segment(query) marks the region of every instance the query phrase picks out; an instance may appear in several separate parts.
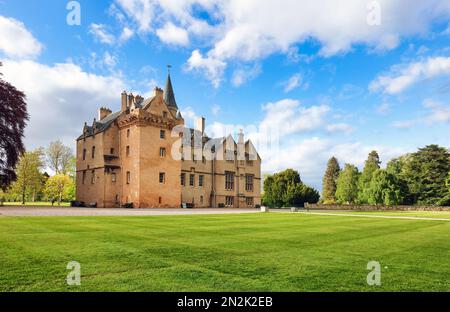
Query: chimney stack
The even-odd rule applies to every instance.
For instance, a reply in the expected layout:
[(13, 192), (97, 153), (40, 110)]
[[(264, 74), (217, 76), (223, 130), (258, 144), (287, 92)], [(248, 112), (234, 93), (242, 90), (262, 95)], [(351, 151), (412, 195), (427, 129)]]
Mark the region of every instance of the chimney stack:
[(196, 130), (200, 131), (202, 135), (204, 135), (205, 129), (205, 118), (203, 117), (201, 117), (197, 119), (197, 121)]
[(101, 107), (98, 112), (98, 117), (99, 121), (103, 120), (106, 117), (112, 113), (113, 112), (109, 109), (104, 107)]
[(128, 104), (128, 96), (126, 92), (127, 91), (123, 91), (121, 95), (121, 111), (123, 112), (127, 110)]
[(163, 90), (161, 88), (157, 87), (155, 87), (153, 91), (153, 96), (157, 97), (161, 97), (162, 99), (163, 95)]

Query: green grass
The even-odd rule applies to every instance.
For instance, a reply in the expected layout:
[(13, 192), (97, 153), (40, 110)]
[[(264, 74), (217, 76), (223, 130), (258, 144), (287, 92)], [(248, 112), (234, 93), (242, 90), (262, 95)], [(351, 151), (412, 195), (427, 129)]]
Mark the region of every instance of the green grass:
[[(26, 202), (25, 205), (24, 205), (20, 202), (4, 202), (3, 205), (5, 206), (52, 206), (52, 203), (50, 202)], [(71, 206), (70, 205), (70, 203), (66, 202), (62, 202), (60, 206), (67, 207)], [(55, 202), (54, 205), (56, 207), (58, 206), (57, 202)]]
[[(264, 214), (206, 215), (141, 217), (0, 217), (0, 291), (374, 291), (450, 291), (450, 221), (381, 219), (323, 216), (309, 214), (269, 213)], [(81, 264), (82, 286), (66, 286), (67, 263), (74, 260)], [(380, 261), (382, 268), (381, 286), (367, 286), (367, 263), (372, 260)]]
[(391, 216), (418, 217), (448, 219), (450, 219), (450, 211), (311, 211), (311, 213), (326, 213), (349, 214), (361, 215), (360, 214), (366, 215), (387, 216)]

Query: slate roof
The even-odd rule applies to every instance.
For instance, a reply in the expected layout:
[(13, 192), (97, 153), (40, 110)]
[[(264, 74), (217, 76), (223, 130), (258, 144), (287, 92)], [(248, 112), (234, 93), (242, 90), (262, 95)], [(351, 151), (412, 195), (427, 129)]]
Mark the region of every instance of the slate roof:
[(164, 95), (164, 100), (168, 106), (168, 107), (172, 107), (176, 109), (178, 109), (178, 107), (176, 102), (174, 93), (170, 76), (170, 74), (168, 74)]

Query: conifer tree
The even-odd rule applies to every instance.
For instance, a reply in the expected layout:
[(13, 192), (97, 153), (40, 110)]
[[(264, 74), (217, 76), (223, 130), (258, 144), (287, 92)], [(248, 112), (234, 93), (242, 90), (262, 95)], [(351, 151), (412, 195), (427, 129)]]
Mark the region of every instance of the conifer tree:
[(340, 167), (337, 159), (334, 156), (329, 159), (325, 173), (323, 179), (323, 186), (322, 195), (324, 203), (334, 203), (336, 200), (335, 194), (336, 192), (336, 184), (340, 171)]
[(380, 169), (380, 164), (381, 164), (378, 153), (375, 151), (370, 152), (366, 161), (365, 160), (365, 165), (363, 170), (359, 178), (358, 185), (358, 203), (363, 204), (368, 204), (369, 196), (369, 192), (368, 192), (370, 185), (371, 180), (374, 173), (375, 172)]
[(343, 170), (341, 171), (337, 180), (336, 197), (337, 202), (341, 204), (352, 204), (356, 202), (358, 194), (358, 182), (359, 174), (358, 170), (356, 166), (350, 164), (346, 164)]

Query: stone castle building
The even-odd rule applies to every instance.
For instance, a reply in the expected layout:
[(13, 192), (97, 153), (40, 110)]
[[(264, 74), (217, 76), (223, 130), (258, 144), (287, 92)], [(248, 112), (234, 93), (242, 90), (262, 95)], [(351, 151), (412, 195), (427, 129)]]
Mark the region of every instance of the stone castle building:
[(209, 138), (205, 132), (205, 122), (204, 117), (198, 120), (196, 129), (184, 127), (185, 122), (178, 108), (169, 73), (165, 90), (156, 87), (152, 97), (145, 99), (138, 95), (121, 93), (121, 111), (113, 112), (107, 108), (100, 108), (98, 118), (90, 126), (85, 123), (82, 135), (77, 139), (76, 188), (77, 200), (90, 206), (103, 207), (132, 207), (137, 208), (158, 207), (258, 207), (261, 203), (261, 160), (250, 140), (244, 141), (243, 132), (239, 133), (237, 143), (231, 135), (221, 138)]

